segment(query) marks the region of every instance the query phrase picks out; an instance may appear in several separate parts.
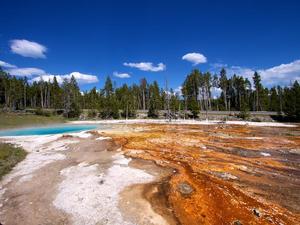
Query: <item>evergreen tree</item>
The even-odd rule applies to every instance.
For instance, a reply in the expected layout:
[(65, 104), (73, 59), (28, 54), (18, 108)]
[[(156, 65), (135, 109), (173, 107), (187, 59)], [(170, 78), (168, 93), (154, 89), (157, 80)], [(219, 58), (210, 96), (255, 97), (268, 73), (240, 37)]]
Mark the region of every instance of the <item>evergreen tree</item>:
[(300, 121), (300, 86), (298, 82), (296, 80), (290, 89), (285, 89), (285, 96), (284, 94), (285, 101), (285, 105), (284, 110), (285, 114), (293, 120), (296, 121)]
[(226, 73), (226, 71), (223, 67), (222, 70), (220, 72), (219, 84), (219, 88), (221, 88), (223, 93), (223, 98), (225, 109), (226, 110), (228, 110), (227, 95), (228, 85), (228, 81)]
[(198, 117), (200, 106), (198, 99), (199, 99), (199, 92), (201, 83), (200, 78), (202, 74), (201, 74), (199, 70), (193, 70), (186, 78), (183, 84), (183, 95), (185, 99), (185, 101), (186, 109), (190, 110), (192, 113), (194, 118)]
[(275, 87), (273, 87), (272, 89), (271, 87), (270, 94), (270, 100), (269, 109), (270, 111), (274, 111), (278, 112), (280, 109), (279, 97), (277, 91)]
[(80, 94), (79, 89), (76, 80), (73, 75), (70, 80), (69, 82), (69, 80), (65, 78), (63, 81), (62, 87), (63, 91), (64, 115), (65, 117), (70, 118), (78, 117), (79, 116), (81, 111), (78, 102)]
[(51, 93), (54, 93), (51, 96), (52, 107), (55, 109), (61, 109), (62, 107), (62, 91), (58, 83), (56, 76), (54, 76), (53, 81)]
[[(0, 106), (6, 110), (23, 110), (28, 107), (36, 109), (63, 109), (65, 117), (78, 117), (82, 109), (87, 109), (94, 112), (99, 109), (101, 118), (117, 118), (121, 115), (126, 118), (134, 117), (136, 110), (148, 109), (148, 115), (151, 117), (159, 117), (159, 110), (170, 109), (172, 115), (184, 108), (184, 117), (189, 112), (193, 117), (197, 117), (200, 109), (205, 110), (239, 110), (244, 119), (250, 109), (255, 110), (267, 110), (276, 111), (292, 120), (299, 120), (299, 84), (296, 80), (290, 87), (282, 87), (278, 86), (270, 89), (263, 87), (260, 76), (256, 71), (253, 77), (254, 90), (252, 90), (250, 81), (242, 76), (238, 75), (234, 75), (228, 79), (226, 73), (226, 69), (221, 69), (219, 78), (216, 74), (212, 77), (209, 72), (202, 73), (197, 69), (188, 74), (182, 85), (182, 96), (175, 94), (173, 90), (161, 89), (156, 81), (149, 85), (144, 77), (139, 84), (125, 85), (118, 87), (112, 83), (111, 77), (107, 77), (104, 87), (99, 92), (94, 88), (81, 94), (78, 84), (74, 76), (69, 79), (65, 79), (60, 86), (56, 77), (51, 81), (41, 80), (32, 82), (28, 82), (27, 77), (21, 77), (11, 76), (0, 68)], [(211, 87), (222, 89), (221, 95), (212, 99)]]
[(140, 87), (142, 95), (142, 104), (143, 110), (146, 110), (146, 103), (147, 87), (147, 82), (145, 78), (141, 79), (140, 83)]
[(170, 89), (170, 97), (171, 95), (170, 102), (170, 107), (171, 113), (173, 116), (174, 117), (177, 111), (178, 113), (180, 106), (180, 98), (178, 94), (179, 93), (174, 93), (173, 89)]
[(259, 108), (261, 111), (260, 96), (262, 89), (261, 78), (259, 74), (255, 71), (255, 72), (253, 76), (253, 80), (255, 91), (255, 109), (253, 110), (259, 111)]
[(158, 110), (161, 108), (160, 93), (158, 84), (155, 80), (149, 87), (149, 105), (148, 116), (153, 118), (157, 118), (159, 116), (158, 114)]
[(103, 102), (102, 106), (100, 110), (100, 116), (104, 119), (112, 118), (116, 119), (119, 118), (119, 105), (116, 97), (114, 91), (112, 83), (111, 78), (108, 76), (105, 83), (104, 89), (102, 90), (101, 91), (103, 98)]

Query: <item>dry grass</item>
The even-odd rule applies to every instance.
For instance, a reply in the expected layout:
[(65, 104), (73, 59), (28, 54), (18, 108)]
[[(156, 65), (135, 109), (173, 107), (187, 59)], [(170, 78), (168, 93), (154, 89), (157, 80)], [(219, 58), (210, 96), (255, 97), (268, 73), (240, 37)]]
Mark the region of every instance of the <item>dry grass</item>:
[(65, 122), (65, 119), (61, 116), (52, 116), (48, 117), (35, 115), (31, 114), (17, 113), (0, 113), (0, 129), (7, 129), (12, 128), (29, 126), (34, 125), (43, 125), (57, 123), (61, 123)]
[(14, 145), (4, 143), (0, 143), (0, 179), (6, 174), (11, 171), (12, 168), (19, 162), (23, 160), (26, 156), (27, 152), (21, 148), (13, 146)]

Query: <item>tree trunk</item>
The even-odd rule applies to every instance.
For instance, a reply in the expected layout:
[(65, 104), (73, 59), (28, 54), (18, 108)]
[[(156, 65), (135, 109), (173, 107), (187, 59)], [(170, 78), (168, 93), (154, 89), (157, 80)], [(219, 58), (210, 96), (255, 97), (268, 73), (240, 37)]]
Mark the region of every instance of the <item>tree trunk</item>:
[(211, 99), (211, 95), (210, 88), (207, 88), (208, 98), (209, 110), (212, 110)]
[(126, 103), (126, 121), (128, 118), (128, 100)]
[(185, 101), (184, 99), (185, 103), (184, 116), (184, 121), (186, 119), (187, 105), (187, 99), (185, 95)]
[(143, 110), (145, 110), (146, 109), (145, 104), (145, 90), (143, 88), (143, 97), (142, 95), (143, 99)]
[(50, 95), (50, 89), (48, 86), (48, 91), (47, 95), (48, 99), (48, 108), (51, 108)]
[(223, 91), (224, 100), (225, 108), (226, 112), (228, 108), (227, 105), (227, 94), (225, 88)]
[(281, 114), (283, 110), (282, 107), (282, 95), (280, 93), (279, 98), (280, 108), (280, 112)]
[(239, 93), (239, 110), (241, 110), (241, 95)]
[(259, 100), (258, 97), (259, 99), (258, 94), (258, 88), (256, 91), (256, 111), (258, 111), (259, 104)]
[(43, 91), (41, 87), (41, 108), (44, 108), (44, 104), (43, 95)]
[(24, 83), (24, 109), (26, 109), (27, 105), (26, 91), (26, 86)]

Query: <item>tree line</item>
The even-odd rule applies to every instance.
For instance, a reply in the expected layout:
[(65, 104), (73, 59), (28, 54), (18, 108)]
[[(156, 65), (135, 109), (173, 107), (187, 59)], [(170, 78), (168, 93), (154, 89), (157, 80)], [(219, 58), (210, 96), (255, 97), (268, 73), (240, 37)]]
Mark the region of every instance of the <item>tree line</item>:
[[(156, 81), (149, 83), (145, 78), (141, 79), (139, 83), (130, 85), (124, 84), (119, 87), (114, 86), (109, 75), (105, 82), (104, 87), (99, 90), (95, 87), (88, 91), (81, 92), (75, 78), (65, 79), (60, 85), (55, 76), (52, 81), (45, 81), (43, 80), (31, 82), (25, 77), (18, 78), (10, 75), (0, 68), (0, 107), (6, 110), (23, 110), (27, 108), (35, 109), (39, 112), (43, 112), (44, 109), (57, 109), (57, 112), (61, 111), (66, 117), (78, 117), (82, 109), (88, 109), (90, 114), (95, 116), (98, 115), (102, 118), (116, 118), (123, 117), (128, 118), (136, 116), (136, 110), (143, 110), (147, 111), (149, 117), (158, 117), (159, 110), (165, 110), (168, 117), (173, 117), (179, 114), (185, 117), (197, 117), (200, 111), (208, 111), (212, 110), (223, 111), (239, 111), (243, 112), (252, 111), (274, 111), (292, 120), (300, 120), (300, 87), (297, 81), (287, 87), (275, 86), (271, 88), (264, 87), (261, 81), (261, 76), (256, 71), (253, 75), (252, 82), (240, 75), (227, 76), (225, 68), (218, 74), (213, 75), (209, 72), (202, 72), (197, 69), (188, 74), (183, 82), (180, 92), (175, 92), (172, 88), (168, 89), (167, 85), (161, 88)], [(219, 96), (213, 96), (213, 90), (222, 90)]]

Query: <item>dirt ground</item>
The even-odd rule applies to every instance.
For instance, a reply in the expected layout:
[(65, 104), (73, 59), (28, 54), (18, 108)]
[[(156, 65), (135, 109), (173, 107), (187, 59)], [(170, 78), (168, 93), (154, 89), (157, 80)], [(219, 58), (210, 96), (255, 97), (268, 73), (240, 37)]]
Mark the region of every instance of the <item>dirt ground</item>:
[(234, 125), (194, 125), (132, 124), (130, 125), (114, 125), (109, 129), (76, 135), (60, 135), (37, 139), (31, 138), (2, 140), (22, 145), (29, 153), (28, 157), (22, 162), (7, 176), (0, 182), (0, 222), (5, 225), (29, 225), (85, 224), (89, 225), (116, 224), (140, 224), (144, 225), (183, 224), (193, 225), (206, 224), (279, 224), (300, 224), (300, 128), (258, 127)]
[[(67, 135), (42, 141), (34, 139), (30, 141), (30, 138), (6, 141), (19, 144), (30, 150), (29, 157), (22, 162), (7, 176), (1, 181), (0, 216), (0, 223), (6, 225), (44, 225), (95, 224), (99, 225), (104, 224), (168, 224), (167, 220), (152, 209), (151, 205), (144, 196), (143, 191), (145, 187), (142, 183), (156, 182), (168, 174), (169, 170), (156, 166), (153, 162), (141, 160), (132, 161), (123, 157), (118, 146), (111, 139), (99, 138), (96, 132), (83, 137), (85, 138)], [(35, 160), (39, 160), (41, 164), (37, 169), (30, 167), (35, 165)], [(128, 173), (123, 174), (117, 168)], [(148, 170), (149, 174), (141, 171)], [(65, 157), (56, 157), (63, 154)], [(138, 209), (139, 215), (134, 211)], [(32, 144), (39, 141), (39, 144)]]

